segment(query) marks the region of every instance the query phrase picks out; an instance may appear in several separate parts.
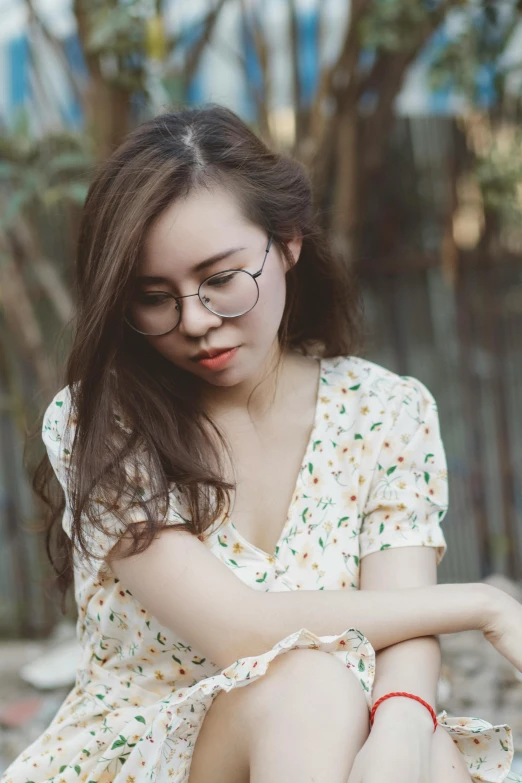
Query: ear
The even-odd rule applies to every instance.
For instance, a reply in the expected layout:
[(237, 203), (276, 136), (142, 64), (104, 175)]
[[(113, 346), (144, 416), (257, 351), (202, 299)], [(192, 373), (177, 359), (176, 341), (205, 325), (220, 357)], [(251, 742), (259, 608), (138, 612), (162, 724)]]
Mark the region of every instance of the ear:
[(293, 257), (293, 262), (290, 267), (292, 267), (297, 263), (299, 258), (302, 246), (302, 237), (298, 236), (288, 242), (287, 246), (291, 253)]

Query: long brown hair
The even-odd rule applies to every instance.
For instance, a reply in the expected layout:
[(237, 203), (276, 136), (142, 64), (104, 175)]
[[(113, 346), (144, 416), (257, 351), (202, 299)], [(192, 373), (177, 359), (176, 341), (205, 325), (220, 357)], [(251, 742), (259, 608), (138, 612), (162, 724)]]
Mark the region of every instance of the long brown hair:
[[(360, 350), (362, 335), (362, 311), (360, 294), (348, 268), (330, 246), (313, 203), (309, 176), (299, 161), (273, 151), (232, 111), (215, 103), (156, 116), (133, 131), (95, 173), (82, 213), (76, 264), (77, 306), (73, 342), (65, 369), (64, 382), (70, 389), (76, 431), (71, 457), (69, 496), (72, 526), (70, 539), (59, 523), (65, 504), (46, 454), (38, 465), (33, 478), (33, 488), (49, 509), (45, 523), (47, 552), (64, 596), (73, 577), (72, 548), (89, 555), (84, 525), (103, 526), (99, 516), (100, 502), (126, 526), (128, 476), (125, 466), (134, 453), (146, 453), (153, 499), (143, 503), (143, 525), (128, 524), (133, 537), (132, 554), (145, 550), (163, 524), (173, 483), (186, 502), (186, 530), (200, 536), (228, 507), (232, 485), (223, 479), (217, 443), (226, 447), (226, 439), (202, 409), (194, 392), (194, 379), (153, 350), (143, 337), (129, 328), (123, 319), (133, 290), (135, 274), (148, 227), (167, 207), (196, 188), (219, 185), (233, 192), (245, 218), (272, 235), (285, 260), (291, 260), (287, 243), (296, 236), (303, 237), (299, 261), (287, 274), (287, 298), (279, 333), (280, 346), (326, 356), (354, 354)], [(208, 425), (219, 438), (215, 444), (208, 436)]]

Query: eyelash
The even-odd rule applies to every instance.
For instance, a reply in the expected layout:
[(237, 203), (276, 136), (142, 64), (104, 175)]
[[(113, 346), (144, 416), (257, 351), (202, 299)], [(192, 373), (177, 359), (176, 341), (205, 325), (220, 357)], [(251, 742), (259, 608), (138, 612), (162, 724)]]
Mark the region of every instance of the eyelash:
[[(139, 303), (149, 305), (159, 304), (163, 303), (166, 299), (175, 298), (173, 295), (166, 292), (158, 291), (159, 292), (152, 291), (147, 292), (140, 292), (139, 297)], [(243, 271), (243, 267), (238, 267), (231, 271)], [(217, 277), (219, 274), (223, 275), (229, 270), (225, 270), (220, 273), (215, 273)], [(157, 301), (158, 297), (163, 297), (160, 302)], [(227, 280), (223, 281), (227, 283)]]

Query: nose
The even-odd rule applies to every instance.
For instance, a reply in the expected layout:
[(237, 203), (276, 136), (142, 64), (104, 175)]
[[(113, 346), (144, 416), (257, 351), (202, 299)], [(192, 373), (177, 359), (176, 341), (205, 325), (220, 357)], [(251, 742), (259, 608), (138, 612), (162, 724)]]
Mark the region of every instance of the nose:
[(184, 336), (191, 337), (199, 337), (204, 335), (209, 329), (219, 327), (223, 321), (222, 317), (213, 313), (207, 309), (197, 296), (189, 296), (180, 300), (181, 310), (181, 316), (178, 329)]

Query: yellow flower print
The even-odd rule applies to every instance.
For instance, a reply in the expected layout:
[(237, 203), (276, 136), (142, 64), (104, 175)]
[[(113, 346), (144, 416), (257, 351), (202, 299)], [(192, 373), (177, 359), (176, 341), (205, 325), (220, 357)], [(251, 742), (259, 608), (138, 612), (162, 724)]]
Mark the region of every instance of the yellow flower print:
[(361, 474), (362, 475), (359, 475), (358, 483), (362, 486), (365, 482), (366, 484), (366, 478)]
[(126, 783), (135, 783), (135, 777), (131, 775), (128, 775), (126, 779)]
[(233, 545), (232, 549), (233, 553), (237, 555), (241, 554), (244, 550), (244, 547), (238, 542), (237, 542)]
[(324, 404), (329, 404), (331, 399), (325, 396), (322, 396), (318, 399)]
[(342, 505), (345, 508), (353, 505), (357, 500), (357, 496), (353, 489), (348, 489), (343, 491), (341, 495)]
[(308, 485), (314, 492), (316, 496), (321, 494), (324, 484), (324, 480), (322, 474), (314, 464), (312, 467), (312, 471), (310, 474), (310, 469), (308, 469), (308, 474), (306, 479)]
[(333, 528), (333, 526), (331, 522), (329, 521), (325, 521), (322, 526), (325, 531), (330, 532)]
[(310, 560), (313, 554), (313, 548), (308, 544), (306, 544), (301, 551), (296, 554), (295, 559), (298, 566), (302, 568), (306, 566)]
[(157, 670), (153, 673), (155, 674), (155, 679), (158, 680), (164, 680), (164, 675), (161, 671)]
[(342, 573), (338, 579), (337, 583), (339, 587), (339, 589), (346, 589), (350, 587), (350, 583), (348, 578), (346, 574)]
[(315, 570), (319, 569), (319, 565), (318, 564), (314, 562), (312, 565), (312, 569)]
[(360, 413), (365, 416), (369, 414), (370, 413), (370, 409), (368, 406), (364, 406), (360, 409)]

